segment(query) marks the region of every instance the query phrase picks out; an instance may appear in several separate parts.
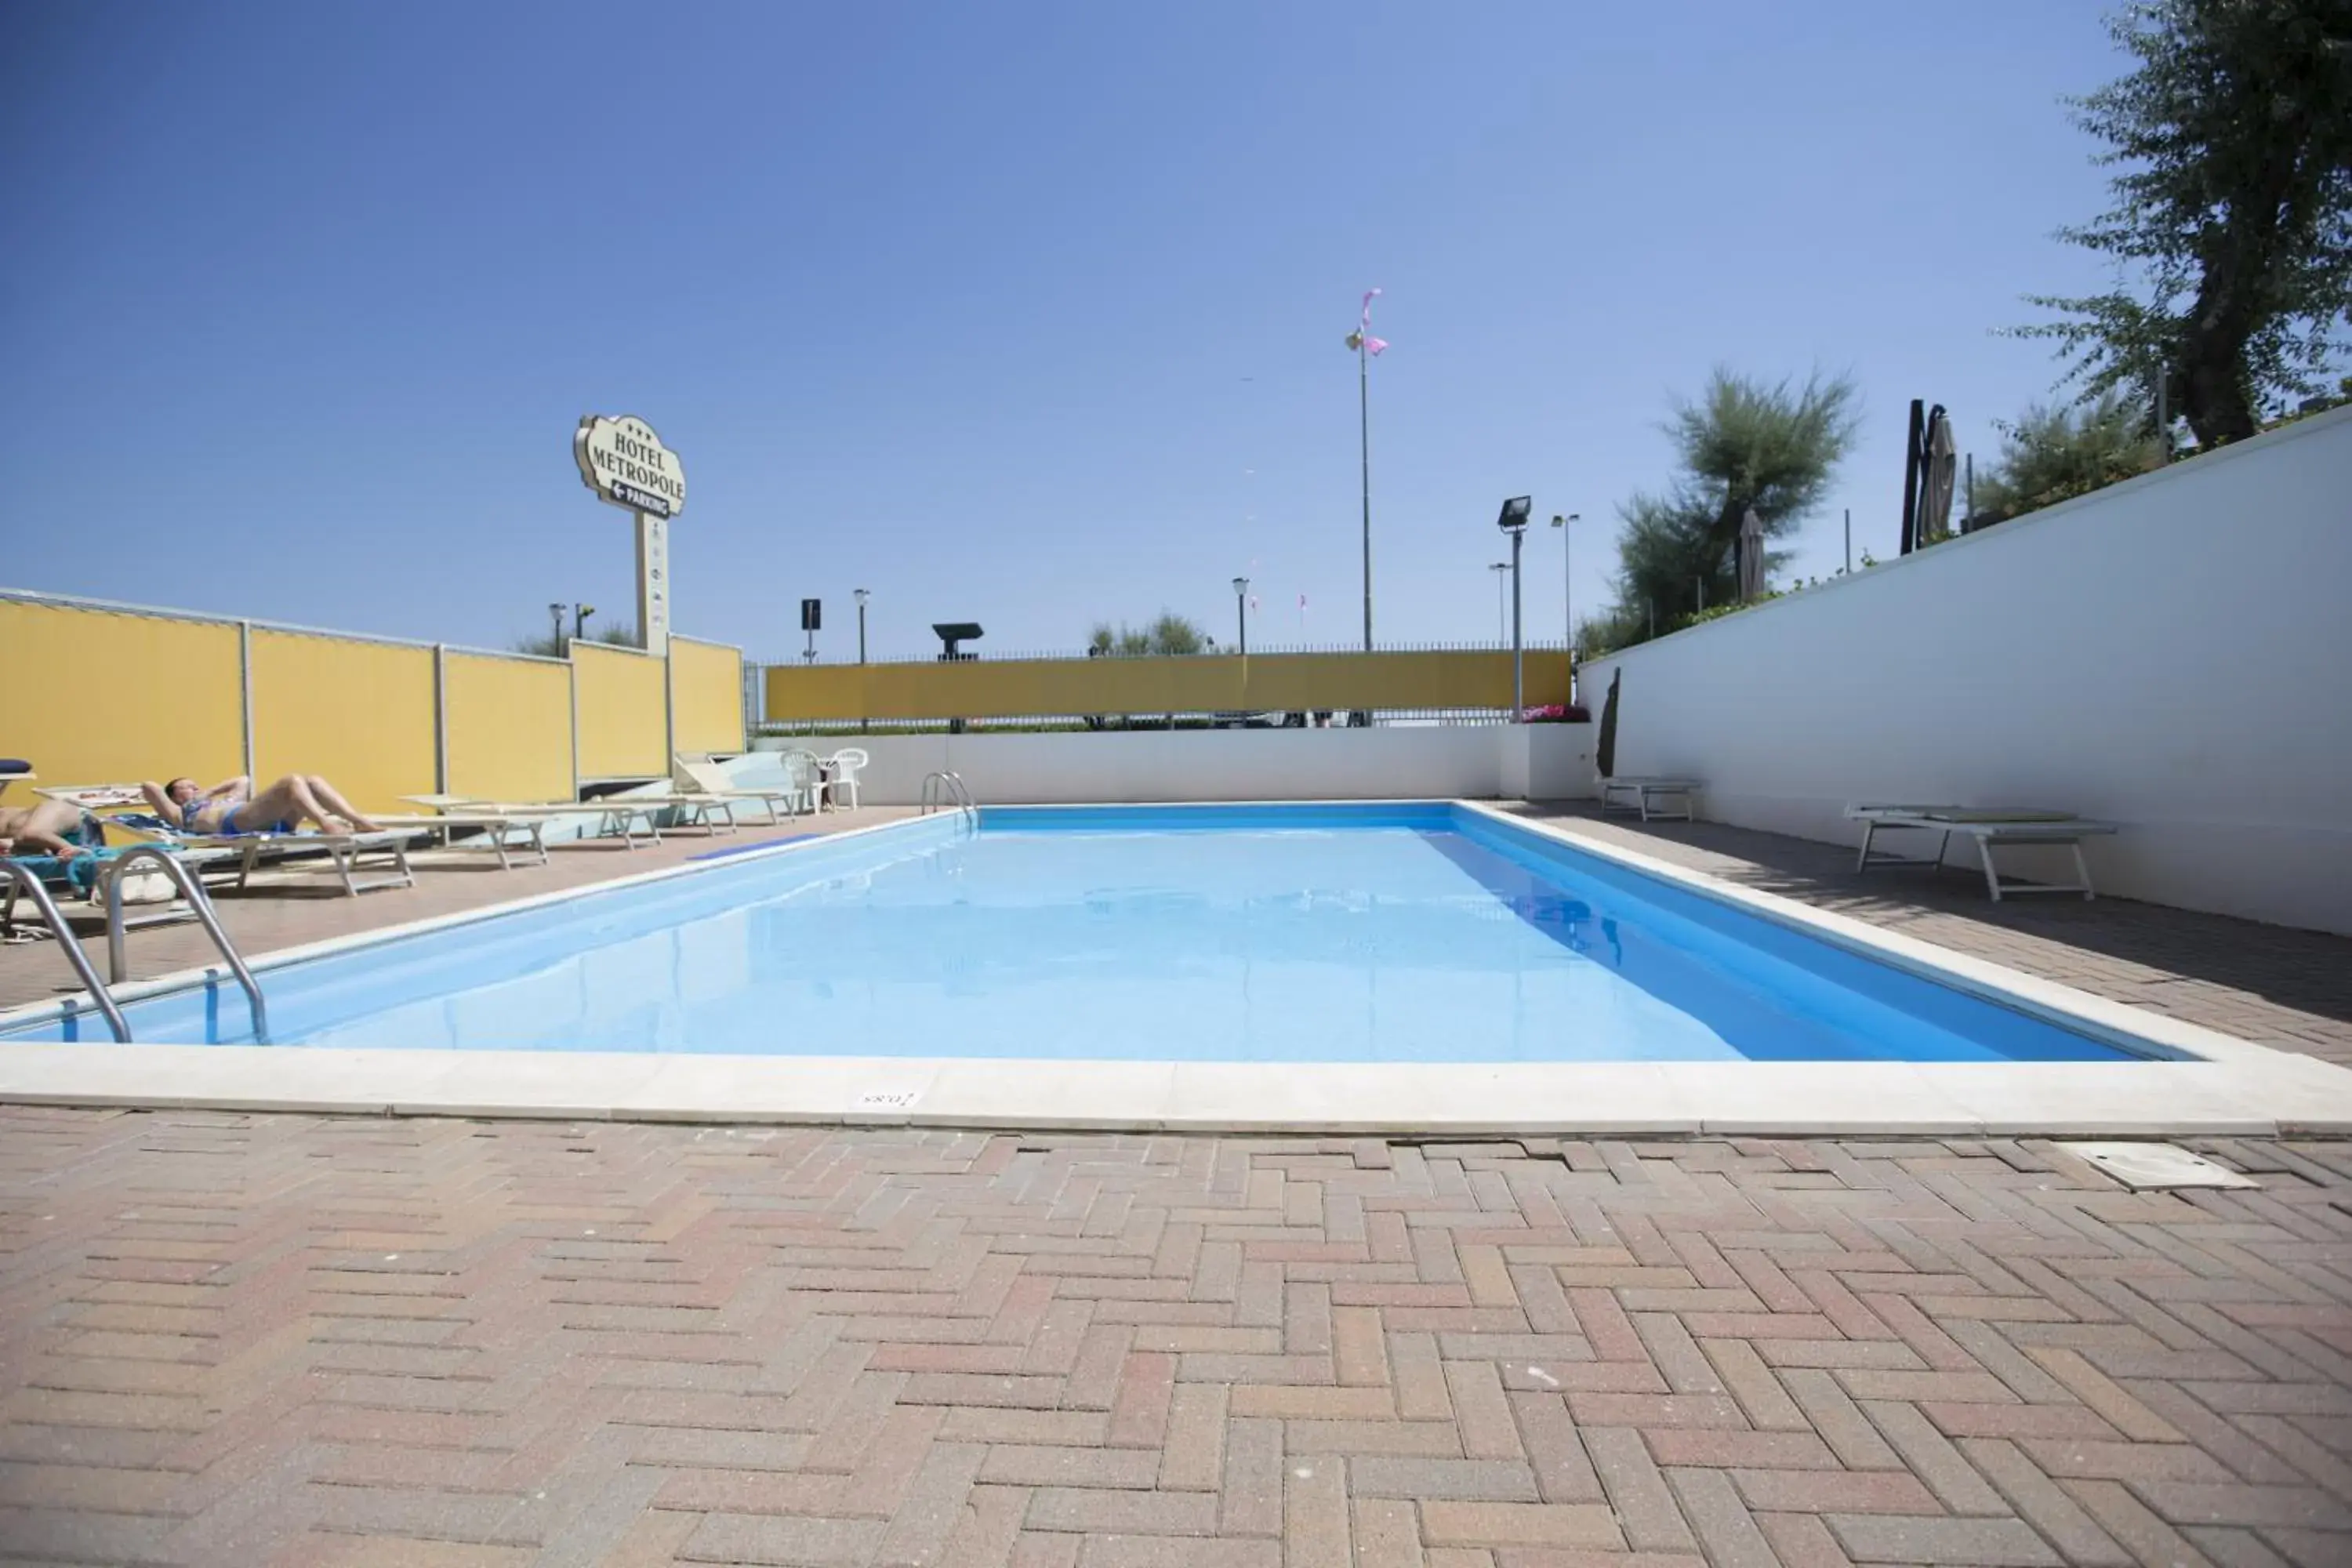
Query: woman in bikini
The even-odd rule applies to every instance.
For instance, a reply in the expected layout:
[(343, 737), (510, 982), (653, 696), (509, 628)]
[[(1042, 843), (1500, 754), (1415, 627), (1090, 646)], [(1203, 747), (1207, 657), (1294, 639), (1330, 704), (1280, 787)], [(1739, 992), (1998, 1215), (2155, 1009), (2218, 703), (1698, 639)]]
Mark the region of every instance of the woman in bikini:
[(321, 833), (341, 836), (354, 831), (378, 831), (377, 825), (352, 807), (321, 775), (289, 774), (257, 795), (248, 777), (240, 775), (204, 791), (191, 778), (180, 777), (161, 787), (151, 781), (141, 785), (141, 793), (164, 821), (191, 833), (228, 836), (296, 831), (304, 818), (317, 823)]

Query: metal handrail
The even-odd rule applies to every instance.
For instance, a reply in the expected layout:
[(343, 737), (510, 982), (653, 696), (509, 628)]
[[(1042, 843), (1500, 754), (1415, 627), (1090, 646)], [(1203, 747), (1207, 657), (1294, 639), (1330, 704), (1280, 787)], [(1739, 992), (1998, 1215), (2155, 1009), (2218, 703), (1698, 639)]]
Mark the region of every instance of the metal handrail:
[(926, 775), (921, 789), (919, 815), (927, 816), (952, 805), (976, 827), (978, 821), (978, 810), (967, 787), (958, 773), (950, 771), (936, 771)]
[(165, 847), (155, 845), (134, 846), (114, 858), (104, 878), (110, 977), (119, 984), (125, 976), (124, 931), (121, 889), (123, 878), (132, 865), (150, 860), (181, 890), (191, 909), (247, 996), (257, 1042), (268, 1044), (267, 1005), (256, 979), (219, 922), (208, 895), (183, 861)]
[(20, 889), (27, 893), (83, 985), (104, 1017), (117, 1042), (129, 1043), (130, 1029), (120, 1009), (96, 974), (79, 939), (33, 868), (12, 859), (2, 861), (14, 890)]

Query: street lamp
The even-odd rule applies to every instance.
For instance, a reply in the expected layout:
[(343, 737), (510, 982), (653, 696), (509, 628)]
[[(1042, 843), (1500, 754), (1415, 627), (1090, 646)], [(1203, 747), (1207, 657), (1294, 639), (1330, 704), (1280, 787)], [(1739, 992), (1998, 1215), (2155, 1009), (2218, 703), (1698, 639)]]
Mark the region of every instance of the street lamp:
[(583, 636), (585, 625), (588, 618), (596, 613), (596, 606), (586, 604), (575, 604), (573, 607), (573, 622), (572, 636), (575, 640)]
[(1520, 585), (1520, 558), (1524, 534), (1528, 525), (1531, 510), (1531, 497), (1521, 496), (1503, 501), (1496, 526), (1511, 539), (1510, 579), (1511, 590), (1510, 625), (1513, 656), (1514, 700), (1513, 722), (1524, 721), (1523, 647)]
[(566, 650), (563, 622), (566, 605), (561, 602), (552, 602), (548, 606), (551, 616), (554, 657), (564, 658)]
[(1495, 574), (1497, 586), (1497, 635), (1498, 646), (1507, 631), (1507, 594), (1506, 575), (1511, 570), (1510, 562), (1502, 561), (1489, 563), (1488, 569)]
[(1241, 656), (1245, 658), (1247, 652), (1246, 631), (1246, 596), (1250, 581), (1244, 576), (1236, 576), (1231, 581), (1236, 600), (1238, 632), (1238, 651)]
[(1570, 526), (1580, 521), (1580, 514), (1571, 513), (1564, 515), (1555, 514), (1550, 525), (1561, 531), (1563, 539), (1563, 565), (1565, 624), (1564, 646), (1569, 651), (1570, 683), (1570, 700), (1574, 701), (1575, 666), (1572, 574), (1572, 538)]
[(856, 606), (858, 624), (858, 661), (861, 665), (866, 662), (866, 612), (870, 595), (866, 588), (860, 587), (854, 590), (854, 599)]

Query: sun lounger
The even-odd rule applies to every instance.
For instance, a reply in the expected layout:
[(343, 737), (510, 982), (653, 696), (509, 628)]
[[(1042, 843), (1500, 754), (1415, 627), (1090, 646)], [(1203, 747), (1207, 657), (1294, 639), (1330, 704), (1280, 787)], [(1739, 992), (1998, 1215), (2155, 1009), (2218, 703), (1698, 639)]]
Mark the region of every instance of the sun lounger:
[[(1684, 777), (1633, 775), (1606, 778), (1598, 781), (1602, 812), (1616, 810), (1637, 812), (1643, 822), (1654, 819), (1692, 821), (1691, 796), (1702, 787), (1701, 781)], [(1679, 800), (1680, 810), (1669, 809), (1668, 803)]]
[(697, 761), (679, 754), (674, 760), (676, 770), (698, 795), (728, 801), (761, 804), (769, 816), (765, 826), (777, 826), (782, 820), (777, 803), (782, 802), (783, 816), (814, 808), (806, 788), (786, 780), (769, 786), (735, 784), (721, 765), (708, 758)]
[[(406, 858), (406, 843), (417, 834), (413, 827), (336, 835), (311, 832), (219, 835), (188, 834), (166, 825), (158, 817), (138, 814), (121, 814), (109, 820), (157, 841), (184, 850), (219, 852), (195, 858), (202, 871), (236, 869), (231, 888), (244, 889), (253, 871), (264, 865), (291, 868), (315, 856), (323, 857), (348, 897), (372, 890), (413, 887), (415, 879)], [(369, 861), (381, 863), (373, 873), (366, 869)]]
[[(87, 900), (92, 915), (103, 910), (106, 885), (114, 874), (115, 862), (132, 847), (94, 847), (87, 854), (66, 858), (50, 855), (9, 856), (10, 862), (26, 868), (55, 891)], [(194, 912), (175, 894), (172, 900), (140, 915), (125, 918), (125, 930), (192, 919)], [(0, 901), (0, 937), (12, 942), (22, 939), (15, 918), (19, 889), (12, 879), (4, 901)], [(223, 858), (226, 851), (176, 851), (189, 864), (200, 866), (204, 860)]]
[[(100, 814), (110, 826), (185, 851), (202, 876), (236, 870), (233, 887), (243, 889), (254, 870), (262, 866), (293, 866), (315, 857), (323, 857), (348, 897), (370, 890), (414, 886), (415, 877), (406, 860), (405, 845), (419, 830), (411, 828), (336, 835), (309, 832), (211, 835), (189, 833), (152, 814), (143, 796), (134, 786), (118, 785), (42, 788), (36, 793)], [(382, 868), (371, 874), (365, 868), (370, 861), (382, 862)]]
[[(545, 829), (555, 819), (555, 814), (506, 810), (494, 807), (454, 807), (447, 812), (427, 815), (396, 816), (376, 815), (373, 819), (388, 829), (408, 829), (438, 836), (438, 845), (443, 849), (487, 851), (495, 853), (501, 869), (511, 869), (514, 862), (511, 851), (530, 850), (541, 867), (548, 863)], [(478, 835), (460, 841), (452, 836), (462, 831)], [(522, 843), (513, 843), (510, 835), (522, 834)]]
[(520, 821), (530, 818), (550, 821), (565, 816), (589, 816), (597, 818), (596, 836), (621, 836), (625, 847), (634, 850), (639, 824), (652, 844), (661, 842), (660, 815), (675, 807), (687, 815), (688, 826), (698, 822), (711, 834), (719, 831), (717, 814), (723, 814), (728, 832), (737, 827), (730, 801), (708, 795), (674, 793), (656, 796), (611, 796), (578, 802), (506, 803), (449, 794), (405, 795), (400, 798), (440, 815), (488, 814)]
[[(1973, 807), (1955, 805), (1864, 803), (1847, 805), (1844, 816), (1864, 825), (1856, 873), (1876, 865), (1940, 866), (1954, 834), (1975, 840), (1991, 900), (1998, 902), (2008, 893), (2080, 893), (2086, 901), (2095, 897), (2080, 842), (2086, 837), (2114, 835), (2115, 825), (2082, 819), (2065, 812), (2026, 807)], [(2073, 883), (2037, 883), (2001, 879), (1991, 851), (1998, 845), (2062, 846), (2071, 849), (2078, 879)], [(1934, 858), (1907, 856), (1873, 849), (1875, 835), (1885, 828), (1939, 833), (1938, 847)]]

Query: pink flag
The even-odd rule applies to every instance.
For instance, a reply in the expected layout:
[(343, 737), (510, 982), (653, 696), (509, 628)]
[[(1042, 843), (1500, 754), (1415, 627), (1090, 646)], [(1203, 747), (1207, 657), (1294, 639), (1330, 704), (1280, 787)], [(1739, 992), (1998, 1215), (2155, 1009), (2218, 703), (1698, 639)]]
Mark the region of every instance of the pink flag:
[(1381, 295), (1382, 290), (1376, 288), (1364, 292), (1359, 329), (1349, 340), (1349, 347), (1360, 347), (1370, 355), (1377, 356), (1389, 345), (1385, 341), (1370, 334), (1370, 308), (1371, 300)]

